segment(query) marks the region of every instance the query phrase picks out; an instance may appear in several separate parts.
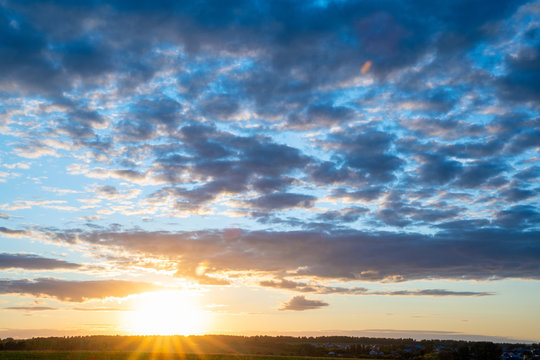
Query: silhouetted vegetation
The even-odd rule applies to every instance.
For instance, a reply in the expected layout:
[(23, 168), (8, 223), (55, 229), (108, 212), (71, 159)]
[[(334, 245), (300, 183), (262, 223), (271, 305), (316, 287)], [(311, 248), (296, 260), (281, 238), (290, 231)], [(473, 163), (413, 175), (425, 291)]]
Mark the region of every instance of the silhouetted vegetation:
[[(19, 356), (26, 352), (30, 357), (21, 358), (53, 359), (44, 355), (29, 355), (40, 351), (57, 352), (103, 352), (100, 356), (91, 359), (121, 359), (122, 354), (134, 353), (175, 354), (193, 354), (204, 355), (205, 360), (228, 360), (233, 354), (235, 360), (239, 360), (242, 354), (263, 359), (269, 355), (281, 357), (285, 356), (363, 358), (413, 360), (515, 360), (540, 359), (540, 346), (536, 345), (498, 344), (490, 342), (476, 342), (445, 340), (423, 340), (332, 336), (317, 337), (259, 336), (248, 337), (240, 336), (206, 335), (202, 336), (102, 336), (44, 337), (20, 340), (9, 338), (0, 340), (0, 359), (8, 359), (4, 355)], [(210, 358), (208, 354), (223, 354), (225, 358), (219, 359), (214, 355)], [(71, 359), (59, 356), (54, 359)], [(181, 359), (189, 359), (186, 355)], [(102, 357), (106, 352), (108, 357)]]

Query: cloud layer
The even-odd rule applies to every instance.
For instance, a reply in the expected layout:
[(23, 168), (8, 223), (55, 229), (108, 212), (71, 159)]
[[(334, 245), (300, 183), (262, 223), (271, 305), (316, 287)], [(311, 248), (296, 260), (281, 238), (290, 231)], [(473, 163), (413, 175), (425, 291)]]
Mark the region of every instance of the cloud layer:
[(540, 233), (531, 231), (518, 234), (510, 230), (489, 227), (474, 229), (472, 223), (459, 223), (434, 235), (415, 233), (369, 232), (348, 229), (340, 230), (331, 228), (327, 231), (293, 231), (289, 232), (259, 231), (248, 232), (235, 229), (220, 231), (202, 231), (178, 233), (163, 232), (124, 232), (46, 233), (42, 235), (51, 240), (63, 243), (98, 245), (103, 251), (132, 253), (147, 258), (166, 259), (177, 268), (177, 276), (198, 279), (213, 277), (225, 280), (228, 272), (261, 272), (269, 274), (348, 280), (379, 281), (400, 281), (424, 279), (479, 279), (522, 278), (539, 279), (540, 264), (537, 260), (540, 249), (538, 240)]
[[(208, 0), (196, 5), (164, 1), (7, 1), (0, 4), (0, 151), (0, 182), (6, 193), (0, 205), (0, 235), (80, 251), (114, 275), (151, 269), (204, 285), (228, 285), (242, 278), (246, 283), (306, 293), (376, 294), (360, 287), (327, 287), (324, 281), (359, 282), (395, 282), (432, 279), (471, 280), (540, 279), (540, 104), (540, 5), (538, 1), (455, 1), (442, 5), (428, 1), (291, 1), (268, 2)], [(127, 295), (153, 289), (151, 284), (103, 280), (73, 281), (43, 278), (0, 280), (0, 292), (46, 296), (68, 301)], [(17, 250), (0, 254), (0, 269), (84, 271), (73, 259), (61, 260)], [(435, 289), (383, 292), (377, 295), (484, 296), (492, 293)], [(285, 307), (309, 307), (310, 300), (295, 296)]]

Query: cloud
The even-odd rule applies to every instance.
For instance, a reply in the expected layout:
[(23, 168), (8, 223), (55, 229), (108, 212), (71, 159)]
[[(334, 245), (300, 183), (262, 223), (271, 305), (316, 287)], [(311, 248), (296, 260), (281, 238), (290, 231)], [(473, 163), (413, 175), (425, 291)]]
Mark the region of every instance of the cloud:
[(17, 230), (11, 229), (4, 227), (0, 227), (0, 234), (11, 237), (19, 237), (24, 236), (28, 234), (28, 232), (24, 230)]
[(441, 289), (424, 289), (420, 290), (406, 290), (385, 292), (379, 293), (380, 295), (401, 296), (431, 296), (435, 297), (456, 296), (489, 296), (494, 295), (494, 293), (488, 292), (461, 291), (453, 291)]
[(318, 300), (314, 300), (308, 299), (303, 296), (296, 296), (292, 298), (287, 302), (284, 302), (279, 310), (284, 311), (288, 310), (295, 311), (302, 311), (315, 309), (319, 309), (330, 305), (325, 302)]
[(523, 101), (521, 100), (536, 101), (540, 98), (540, 88), (538, 84), (540, 80), (540, 68), (538, 64), (540, 61), (540, 47), (525, 47), (518, 52), (515, 56), (507, 58), (507, 64), (508, 70), (507, 74), (499, 79), (499, 84), (501, 92), (503, 96), (512, 100)]
[(372, 295), (379, 296), (431, 296), (435, 297), (454, 296), (490, 296), (495, 293), (487, 292), (463, 291), (455, 291), (440, 289), (397, 290), (381, 291), (375, 291), (360, 287), (343, 287), (327, 286), (315, 283), (309, 283), (297, 282), (284, 279), (280, 279), (279, 281), (270, 280), (259, 282), (261, 286), (308, 293), (325, 294), (359, 295), (364, 296)]
[(51, 297), (62, 301), (77, 302), (81, 302), (92, 299), (102, 299), (110, 297), (124, 297), (145, 292), (156, 291), (163, 288), (149, 283), (117, 280), (70, 281), (51, 278), (39, 278), (31, 280), (27, 279), (15, 280), (0, 280), (0, 294), (12, 294), (29, 295), (37, 297)]
[(12, 310), (28, 312), (41, 311), (58, 310), (58, 308), (51, 307), (35, 306), (26, 307), (22, 307), (18, 306), (20, 307), (7, 307), (1, 308), (7, 310)]
[[(80, 244), (116, 256), (114, 266), (134, 266), (138, 260), (122, 262), (135, 254), (163, 261), (180, 276), (205, 284), (223, 285), (233, 283), (235, 274), (302, 278), (302, 284), (279, 283), (301, 292), (347, 292), (341, 288), (314, 286), (325, 279), (352, 281), (400, 281), (422, 279), (540, 279), (538, 239), (539, 212), (538, 197), (540, 122), (538, 116), (539, 30), (532, 27), (538, 16), (532, 2), (503, 0), (447, 3), (359, 1), (297, 2), (208, 1), (203, 7), (171, 2), (89, 2), (74, 7), (65, 2), (7, 1), (0, 8), (0, 37), (4, 40), (0, 65), (1, 128), (7, 140), (2, 151), (30, 159), (26, 171), (36, 184), (45, 173), (38, 158), (69, 163), (65, 176), (75, 176), (83, 189), (97, 195), (91, 207), (72, 206), (71, 196), (61, 192), (64, 200), (14, 200), (0, 209), (25, 213), (20, 219), (40, 218), (44, 209), (65, 210), (66, 223), (100, 219), (91, 224), (77, 223), (73, 229), (45, 228), (45, 224), (20, 224), (22, 230), (0, 227), (0, 235), (14, 237), (33, 235), (65, 245)], [(184, 232), (101, 227), (112, 212), (122, 213), (138, 224), (136, 216), (152, 216), (158, 224), (166, 216), (206, 215), (204, 223), (245, 228), (240, 232), (205, 227), (197, 220)], [(22, 268), (77, 268), (76, 264), (24, 254), (3, 254), (3, 263)], [(17, 185), (10, 172), (0, 174), (9, 187)], [(449, 290), (429, 290), (441, 296), (455, 294)], [(430, 295), (420, 290), (401, 295)], [(76, 220), (68, 217), (77, 210)]]
[(307, 195), (300, 194), (286, 193), (273, 193), (271, 194), (265, 195), (255, 199), (248, 201), (249, 205), (256, 209), (267, 210), (277, 210), (289, 208), (300, 207), (312, 207), (316, 197)]
[(0, 268), (4, 269), (17, 268), (29, 270), (42, 270), (65, 269), (75, 269), (80, 267), (80, 265), (62, 260), (47, 258), (32, 254), (8, 253), (0, 253)]
[(126, 311), (131, 311), (131, 309), (122, 308), (104, 307), (87, 308), (83, 308), (75, 307), (77, 308), (73, 308), (70, 310), (80, 311), (91, 312), (95, 311), (100, 312), (107, 312)]
[(181, 276), (194, 277), (199, 267), (204, 264), (205, 274), (221, 277), (222, 273), (239, 271), (244, 273), (261, 272), (271, 274), (285, 271), (292, 275), (333, 279), (371, 281), (397, 281), (423, 279), (451, 279), (540, 278), (540, 270), (538, 258), (538, 232), (532, 229), (525, 232), (520, 224), (512, 222), (504, 227), (490, 227), (485, 223), (449, 222), (434, 235), (418, 233), (384, 232), (368, 232), (349, 229), (321, 228), (311, 231), (226, 231), (212, 230), (188, 232), (150, 232), (138, 231), (116, 232), (105, 231), (56, 233), (47, 231), (41, 234), (51, 241), (99, 245), (103, 251), (119, 249), (153, 258), (165, 259), (182, 269)]

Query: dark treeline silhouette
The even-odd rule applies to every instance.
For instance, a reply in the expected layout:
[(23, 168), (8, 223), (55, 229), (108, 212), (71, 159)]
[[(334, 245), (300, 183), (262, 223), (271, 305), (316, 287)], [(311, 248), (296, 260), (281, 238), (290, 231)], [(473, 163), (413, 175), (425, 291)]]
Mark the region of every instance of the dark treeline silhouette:
[(83, 351), (166, 352), (212, 354), (236, 354), (333, 357), (395, 359), (412, 360), (416, 359), (435, 360), (500, 360), (503, 356), (503, 350), (521, 349), (515, 353), (523, 359), (531, 359), (540, 358), (540, 344), (532, 345), (500, 344), (489, 342), (478, 342), (447, 340), (423, 340), (334, 336), (312, 337), (266, 336), (251, 336), (205, 335), (201, 336), (86, 336), (60, 337), (41, 337), (19, 340), (10, 338), (0, 339), (0, 350), (7, 351)]

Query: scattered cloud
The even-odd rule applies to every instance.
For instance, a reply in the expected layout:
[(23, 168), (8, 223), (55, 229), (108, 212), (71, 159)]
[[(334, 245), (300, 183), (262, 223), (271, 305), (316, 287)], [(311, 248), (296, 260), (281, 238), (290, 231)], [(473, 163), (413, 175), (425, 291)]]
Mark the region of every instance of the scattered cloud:
[(11, 294), (30, 295), (36, 297), (51, 297), (62, 301), (77, 302), (81, 302), (92, 299), (102, 299), (110, 297), (125, 297), (134, 294), (159, 290), (163, 288), (150, 283), (116, 280), (73, 281), (50, 278), (37, 278), (39, 279), (0, 280), (0, 294)]
[(295, 296), (288, 301), (283, 303), (281, 308), (279, 310), (283, 311), (287, 310), (296, 311), (303, 311), (307, 310), (318, 309), (328, 306), (329, 304), (325, 302), (318, 300), (314, 300), (308, 299), (303, 296)]
[(301, 292), (321, 294), (364, 295), (365, 296), (369, 295), (386, 296), (431, 296), (435, 297), (452, 296), (490, 296), (495, 293), (487, 292), (463, 291), (455, 291), (440, 289), (405, 290), (376, 291), (361, 287), (345, 287), (327, 286), (315, 283), (311, 283), (297, 282), (284, 279), (278, 280), (280, 281), (270, 280), (260, 282), (261, 286), (288, 290)]
[(0, 253), (0, 268), (5, 269), (16, 268), (30, 270), (42, 270), (65, 269), (76, 269), (80, 267), (80, 265), (62, 260), (47, 258), (32, 254), (10, 253)]
[(4, 235), (2, 236), (15, 237), (19, 237), (23, 236), (28, 235), (28, 232), (24, 230), (16, 230), (4, 227), (0, 227), (0, 234)]

